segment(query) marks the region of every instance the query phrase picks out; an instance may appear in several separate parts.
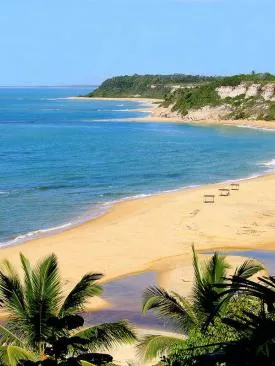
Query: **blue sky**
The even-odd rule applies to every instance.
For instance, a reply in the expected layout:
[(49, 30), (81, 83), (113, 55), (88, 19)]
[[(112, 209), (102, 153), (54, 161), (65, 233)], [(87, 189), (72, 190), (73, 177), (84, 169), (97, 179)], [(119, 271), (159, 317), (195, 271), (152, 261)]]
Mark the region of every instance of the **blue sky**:
[(152, 73), (232, 74), (254, 70), (275, 72), (275, 0), (270, 0), (2, 0), (0, 4), (0, 45), (1, 49), (0, 64), (0, 85), (71, 84), (90, 84), (97, 83), (108, 77), (119, 74)]

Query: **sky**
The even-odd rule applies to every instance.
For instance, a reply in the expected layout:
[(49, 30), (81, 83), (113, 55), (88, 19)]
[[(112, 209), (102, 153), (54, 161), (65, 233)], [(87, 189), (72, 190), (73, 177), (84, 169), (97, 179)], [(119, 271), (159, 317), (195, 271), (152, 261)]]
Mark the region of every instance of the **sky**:
[(42, 85), (97, 84), (109, 77), (122, 74), (167, 73), (177, 73), (215, 75), (227, 75), (254, 71), (275, 73), (275, 0), (0, 0), (0, 85)]

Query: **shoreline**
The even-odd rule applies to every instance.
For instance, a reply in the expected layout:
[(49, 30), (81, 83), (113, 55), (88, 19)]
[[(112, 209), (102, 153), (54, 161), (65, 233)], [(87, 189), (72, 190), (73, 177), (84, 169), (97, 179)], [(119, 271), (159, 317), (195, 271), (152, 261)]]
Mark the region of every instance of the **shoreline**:
[(259, 129), (273, 131), (275, 130), (275, 121), (255, 120), (242, 119), (240, 120), (227, 120), (221, 119), (217, 120), (211, 119), (190, 120), (180, 116), (175, 113), (171, 112), (167, 109), (167, 116), (163, 116), (163, 112), (165, 115), (165, 108), (154, 105), (156, 103), (161, 103), (163, 99), (143, 98), (110, 98), (98, 97), (94, 98), (86, 97), (70, 97), (67, 99), (78, 100), (97, 100), (128, 101), (132, 101), (142, 103), (147, 102), (151, 104), (150, 109), (145, 109), (141, 112), (146, 112), (150, 115), (144, 117), (136, 118), (132, 118), (122, 119), (118, 121), (138, 122), (175, 123), (188, 124), (206, 126), (233, 126), (242, 128), (246, 128)]
[[(275, 250), (275, 222), (271, 221), (275, 214), (275, 199), (272, 195), (275, 179), (275, 173), (267, 173), (256, 177), (249, 177), (231, 180), (205, 185), (182, 187), (167, 191), (122, 198), (121, 200), (107, 203), (106, 211), (95, 217), (73, 224), (56, 232), (49, 228), (48, 234), (19, 242), (0, 247), (0, 260), (6, 258), (19, 266), (19, 253), (21, 252), (28, 256), (32, 262), (53, 252), (57, 254), (61, 269), (61, 274), (64, 279), (65, 293), (87, 272), (93, 271), (105, 273), (102, 284), (130, 275), (151, 271), (156, 272), (160, 278), (160, 283), (169, 288), (175, 286), (176, 277), (169, 278), (169, 273), (179, 267), (191, 268), (191, 245), (194, 243), (198, 252), (218, 250), (245, 250), (254, 249)], [(137, 122), (165, 122), (207, 125), (220, 124), (229, 124), (230, 121), (202, 123), (180, 120), (176, 121), (174, 117), (152, 117), (157, 108), (152, 103), (152, 107), (143, 111), (150, 113), (149, 117), (126, 119)], [(233, 181), (241, 183), (241, 191), (231, 193), (230, 197), (219, 197), (218, 189), (226, 187)], [(110, 305), (100, 298), (87, 306), (87, 311), (109, 307)], [(203, 204), (203, 194), (215, 194), (217, 202), (212, 205)], [(145, 99), (127, 98), (123, 99), (111, 98), (111, 100), (132, 100), (144, 103)], [(231, 260), (236, 263), (236, 257)], [(145, 103), (150, 103), (147, 98)]]
[[(131, 121), (141, 122), (170, 123), (175, 123), (192, 125), (207, 126), (234, 126), (240, 128), (246, 128), (263, 130), (273, 132), (275, 131), (275, 121), (253, 120), (187, 120), (182, 117), (178, 117), (144, 116), (146, 117), (134, 118), (136, 119), (129, 118), (126, 120)], [(148, 110), (148, 114), (153, 112)]]
[[(275, 198), (272, 193), (275, 182), (275, 173), (240, 181), (240, 191), (232, 192), (229, 197), (219, 197), (218, 189), (228, 187), (228, 182), (219, 183), (184, 189), (133, 200), (127, 200), (114, 204), (109, 211), (101, 216), (80, 225), (52, 235), (36, 239), (17, 245), (1, 248), (0, 259), (9, 258), (14, 264), (19, 265), (19, 253), (21, 252), (28, 256), (32, 262), (51, 253), (55, 252), (59, 260), (66, 291), (87, 272), (93, 271), (105, 273), (102, 284), (131, 274), (152, 271), (164, 273), (171, 267), (184, 266), (191, 266), (191, 246), (194, 242), (197, 251), (230, 250), (245, 250), (254, 249), (275, 250), (275, 243), (274, 239), (275, 231)], [(203, 194), (216, 194), (216, 204), (203, 204)], [(92, 304), (86, 310), (109, 306), (103, 300)], [(173, 286), (174, 280), (165, 280)]]
[[(183, 186), (176, 188), (172, 188), (167, 190), (148, 193), (142, 193), (131, 196), (127, 196), (117, 200), (109, 201), (104, 202), (96, 204), (97, 209), (88, 215), (86, 216), (71, 222), (67, 222), (62, 224), (44, 229), (39, 229), (19, 235), (12, 239), (6, 241), (0, 242), (0, 250), (14, 246), (22, 245), (29, 242), (36, 240), (45, 238), (61, 233), (65, 231), (70, 230), (97, 219), (103, 216), (109, 212), (114, 206), (120, 203), (131, 201), (163, 195), (178, 192), (210, 185), (225, 184), (236, 182), (240, 183), (240, 182), (275, 174), (275, 172), (266, 172), (263, 174), (253, 174), (249, 176), (241, 178), (232, 179), (228, 179), (223, 181), (218, 182), (214, 182), (207, 184), (194, 184), (187, 186)], [(221, 248), (221, 250), (226, 250), (225, 248)], [(134, 272), (135, 274), (140, 272)]]

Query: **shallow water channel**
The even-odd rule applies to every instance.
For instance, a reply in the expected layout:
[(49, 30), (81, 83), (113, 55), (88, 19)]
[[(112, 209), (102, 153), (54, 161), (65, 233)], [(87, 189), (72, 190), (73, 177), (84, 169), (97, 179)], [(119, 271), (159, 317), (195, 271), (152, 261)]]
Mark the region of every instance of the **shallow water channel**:
[[(128, 319), (132, 323), (141, 328), (150, 328), (166, 330), (174, 330), (174, 325), (165, 320), (159, 319), (150, 312), (146, 314), (141, 314), (142, 298), (143, 293), (146, 288), (157, 284), (156, 273), (152, 272), (146, 272), (140, 274), (130, 275), (110, 282), (104, 285), (104, 292), (103, 299), (112, 304), (111, 308), (85, 314), (85, 319), (88, 324), (98, 324), (106, 322), (112, 322), (124, 319)], [(223, 254), (234, 256), (242, 256), (256, 259), (264, 264), (269, 270), (271, 275), (275, 275), (275, 252), (254, 250), (250, 250), (248, 251), (232, 251), (220, 252)]]

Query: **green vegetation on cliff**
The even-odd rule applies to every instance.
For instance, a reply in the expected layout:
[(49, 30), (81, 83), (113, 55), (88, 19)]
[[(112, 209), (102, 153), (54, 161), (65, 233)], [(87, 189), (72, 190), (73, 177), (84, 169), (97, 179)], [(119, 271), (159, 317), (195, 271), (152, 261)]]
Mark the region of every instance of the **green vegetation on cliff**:
[(133, 97), (164, 98), (167, 93), (176, 88), (188, 85), (199, 84), (213, 81), (218, 79), (216, 77), (195, 75), (174, 74), (172, 75), (145, 75), (119, 76), (108, 79), (101, 84), (96, 90), (86, 95), (89, 97)]
[(183, 116), (189, 115), (190, 110), (194, 111), (206, 106), (212, 107), (223, 106), (230, 111), (225, 117), (229, 119), (244, 119), (249, 118), (269, 120), (275, 120), (275, 96), (274, 92), (275, 86), (275, 76), (269, 73), (259, 74), (246, 74), (223, 78), (219, 78), (207, 83), (189, 88), (180, 88), (166, 95), (165, 99), (162, 106), (167, 107), (172, 107), (170, 110), (178, 112)]

